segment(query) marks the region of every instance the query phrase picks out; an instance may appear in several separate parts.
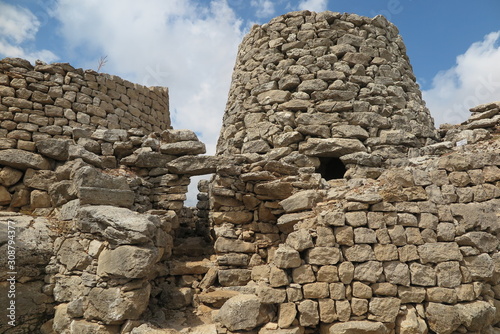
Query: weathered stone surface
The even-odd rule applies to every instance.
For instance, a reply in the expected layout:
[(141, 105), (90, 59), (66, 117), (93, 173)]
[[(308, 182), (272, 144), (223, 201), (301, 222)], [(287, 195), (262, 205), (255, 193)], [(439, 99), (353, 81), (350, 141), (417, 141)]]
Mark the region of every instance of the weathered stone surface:
[(496, 237), (489, 233), (485, 232), (476, 231), (474, 232), (469, 232), (456, 238), (456, 242), (461, 246), (472, 246), (478, 248), (482, 252), (491, 252), (495, 250), (498, 246), (500, 242)]
[(449, 305), (445, 305), (437, 303), (429, 303), (426, 308), (426, 318), (430, 329), (438, 333), (449, 334), (453, 333), (461, 324), (460, 314), (456, 308), (456, 307)]
[(281, 328), (286, 328), (290, 327), (295, 319), (297, 314), (297, 310), (295, 304), (293, 303), (284, 303), (279, 306), (278, 322), (278, 326)]
[(483, 301), (474, 301), (474, 302), (458, 304), (455, 307), (457, 310), (459, 317), (466, 328), (470, 331), (480, 331), (486, 328), (492, 324), (495, 318), (496, 311), (495, 307), (491, 304), (487, 302)]
[(301, 258), (299, 252), (291, 247), (287, 245), (281, 244), (275, 252), (273, 262), (277, 267), (282, 268), (295, 268), (301, 266)]
[(353, 153), (358, 152), (366, 152), (366, 147), (357, 139), (333, 138), (327, 139), (311, 138), (304, 142), (300, 143), (299, 148), (299, 152), (309, 156), (324, 157), (339, 157), (344, 155)]
[(149, 215), (142, 215), (124, 208), (120, 208), (109, 206), (89, 206), (80, 208), (76, 223), (77, 228), (84, 232), (96, 233), (119, 244), (136, 244), (145, 243), (154, 239), (157, 227), (161, 226), (161, 222), (157, 216)]
[(241, 294), (233, 297), (226, 301), (217, 314), (216, 320), (220, 322), (231, 331), (240, 330), (251, 330), (271, 320), (274, 315), (271, 308), (265, 304), (262, 304), (259, 300), (257, 296)]
[(306, 249), (314, 247), (314, 244), (311, 236), (307, 229), (300, 229), (296, 231), (289, 234), (286, 240), (286, 244), (288, 245), (299, 252), (300, 252)]
[(304, 211), (310, 209), (322, 198), (322, 194), (316, 190), (306, 190), (294, 194), (286, 199), (280, 202), (280, 204), (287, 213), (297, 212), (300, 211)]
[(253, 215), (251, 212), (245, 211), (230, 211), (228, 212), (213, 212), (212, 214), (212, 218), (215, 224), (231, 223), (234, 224), (242, 224), (249, 223), (253, 219)]
[(391, 332), (384, 324), (380, 322), (368, 321), (350, 321), (343, 323), (337, 323), (329, 325), (321, 325), (321, 333), (330, 334), (387, 334)]
[(49, 161), (45, 158), (38, 154), (16, 149), (8, 149), (0, 151), (0, 164), (6, 166), (13, 167), (11, 168), (25, 170), (29, 168), (37, 169), (42, 170), (50, 169), (51, 165)]
[(190, 155), (205, 154), (206, 150), (205, 146), (202, 142), (196, 141), (181, 141), (183, 142), (167, 143), (160, 145), (160, 152), (164, 154), (171, 155)]
[(301, 326), (316, 326), (319, 322), (318, 302), (311, 300), (304, 300), (298, 304), (299, 317), (299, 321)]
[(397, 326), (401, 334), (423, 334), (428, 333), (428, 327), (424, 319), (419, 316), (416, 310), (413, 306), (407, 306), (407, 309), (402, 316), (401, 314), (397, 319)]
[(153, 274), (152, 271), (154, 265), (159, 259), (159, 253), (154, 249), (127, 245), (123, 245), (111, 250), (106, 249), (101, 252), (98, 261), (97, 274), (100, 276), (114, 276), (130, 278), (141, 278)]
[(438, 243), (429, 243), (422, 245), (418, 246), (418, 252), (420, 256), (422, 263), (437, 263), (447, 261), (461, 261), (463, 258), (458, 246), (456, 243), (436, 242)]
[(234, 252), (251, 253), (255, 253), (256, 245), (252, 243), (234, 239), (231, 239), (220, 237), (216, 241), (214, 247), (217, 253), (229, 253)]
[(94, 319), (101, 320), (107, 324), (113, 324), (120, 323), (128, 319), (138, 319), (142, 313), (146, 310), (148, 304), (151, 287), (148, 283), (146, 286), (136, 290), (128, 291), (123, 291), (119, 288), (111, 288), (105, 289), (96, 287), (91, 290), (89, 294), (89, 305), (85, 312), (84, 317), (87, 319)]
[(382, 322), (386, 322), (393, 323), (398, 315), (401, 302), (399, 299), (387, 297), (388, 298), (381, 298), (375, 297), (370, 301), (369, 306), (369, 312), (368, 319)]
[(217, 167), (220, 163), (219, 158), (212, 156), (183, 156), (167, 163), (166, 166), (171, 173), (178, 174), (199, 175), (210, 174), (215, 172)]
[(251, 270), (245, 269), (229, 269), (225, 270), (218, 270), (218, 277), (219, 283), (223, 286), (243, 286), (247, 284), (251, 279)]
[(240, 294), (240, 292), (228, 290), (215, 290), (217, 291), (213, 291), (197, 295), (201, 303), (212, 305), (218, 308), (222, 307), (225, 302), (231, 298), (235, 296)]
[(56, 160), (63, 161), (67, 160), (69, 156), (69, 148), (71, 141), (62, 139), (54, 139), (47, 139), (41, 140), (36, 142), (36, 146), (39, 153), (43, 155)]
[(23, 174), (22, 172), (16, 169), (11, 168), (11, 167), (6, 166), (0, 170), (0, 184), (5, 186), (7, 187), (11, 186), (15, 184), (22, 178)]
[(335, 264), (340, 261), (340, 252), (339, 248), (333, 247), (316, 247), (311, 249), (307, 253), (306, 260), (309, 264), (320, 265), (326, 265)]

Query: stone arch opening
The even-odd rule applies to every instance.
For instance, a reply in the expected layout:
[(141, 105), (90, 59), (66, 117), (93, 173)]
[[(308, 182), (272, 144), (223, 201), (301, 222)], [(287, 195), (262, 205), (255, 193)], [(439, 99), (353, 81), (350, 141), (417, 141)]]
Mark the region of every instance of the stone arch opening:
[(345, 166), (340, 158), (334, 157), (319, 157), (320, 163), (319, 167), (316, 170), (316, 172), (321, 174), (322, 178), (323, 178), (327, 181), (335, 179), (342, 179), (347, 171)]

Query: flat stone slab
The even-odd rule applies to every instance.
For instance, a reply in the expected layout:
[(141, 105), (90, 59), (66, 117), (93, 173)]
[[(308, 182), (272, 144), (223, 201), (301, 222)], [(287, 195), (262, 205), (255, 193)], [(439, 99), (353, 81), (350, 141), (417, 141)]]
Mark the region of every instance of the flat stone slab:
[(50, 169), (51, 166), (50, 161), (38, 154), (29, 152), (23, 150), (15, 149), (8, 149), (0, 151), (0, 165), (3, 165), (18, 169), (25, 170), (31, 168), (41, 170), (45, 170)]

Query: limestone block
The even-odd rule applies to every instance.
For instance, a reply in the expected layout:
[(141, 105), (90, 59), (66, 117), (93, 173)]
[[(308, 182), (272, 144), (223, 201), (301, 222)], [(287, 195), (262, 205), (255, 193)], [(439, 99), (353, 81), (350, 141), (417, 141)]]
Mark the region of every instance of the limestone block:
[(96, 287), (91, 290), (88, 297), (89, 304), (84, 314), (84, 318), (101, 320), (106, 324), (118, 324), (130, 319), (138, 319), (146, 309), (149, 301), (151, 287), (148, 283), (146, 286), (136, 290), (128, 291), (123, 291), (119, 288), (109, 288), (105, 289)]
[(70, 145), (68, 149), (68, 159), (73, 160), (77, 159), (81, 159), (87, 163), (97, 167), (102, 167), (102, 158), (94, 153), (88, 151), (84, 148), (78, 145)]
[(358, 139), (336, 138), (325, 139), (315, 138), (310, 138), (305, 142), (299, 143), (299, 152), (306, 155), (310, 156), (323, 157), (339, 157), (348, 154), (358, 152), (366, 152), (366, 148)]
[(342, 261), (338, 267), (338, 271), (339, 277), (342, 283), (346, 284), (350, 284), (351, 282), (354, 277), (355, 268), (354, 264), (350, 262), (344, 261), (343, 263)]
[(214, 307), (218, 308), (222, 307), (225, 302), (231, 298), (235, 296), (240, 294), (240, 292), (229, 290), (216, 290), (211, 292), (203, 293), (198, 295), (199, 301), (204, 304), (212, 305)]
[(301, 284), (315, 282), (316, 278), (311, 266), (309, 265), (302, 265), (292, 270), (292, 278), (294, 283), (298, 283)]
[(351, 306), (352, 314), (356, 316), (361, 316), (367, 313), (368, 311), (368, 307), (369, 303), (367, 299), (356, 298), (352, 298), (351, 301)]
[(461, 323), (460, 313), (458, 312), (457, 308), (453, 306), (430, 302), (426, 308), (426, 318), (430, 329), (438, 333), (449, 334), (453, 333), (460, 325)]
[[(125, 165), (130, 166), (145, 168), (162, 168), (166, 167), (166, 164), (176, 160), (175, 156), (168, 155), (157, 152), (151, 151), (151, 148), (142, 148), (137, 150), (131, 155), (121, 159), (120, 163)], [(199, 161), (196, 161), (197, 165), (191, 167), (183, 160), (181, 160), (172, 166), (172, 170), (179, 170), (186, 169), (189, 167), (193, 169), (196, 168), (201, 168)], [(175, 173), (178, 174), (184, 174), (182, 173)], [(189, 156), (184, 158), (190, 158)], [(215, 172), (215, 167), (213, 169)]]
[(372, 290), (370, 286), (360, 282), (354, 282), (352, 286), (352, 295), (357, 298), (369, 299), (372, 298)]
[(28, 187), (37, 189), (42, 190), (48, 190), (49, 186), (57, 181), (55, 172), (47, 170), (35, 170), (30, 168), (26, 170), (23, 180), (24, 185)]
[(279, 308), (278, 321), (278, 326), (281, 328), (286, 328), (290, 327), (295, 319), (297, 314), (297, 310), (295, 304), (296, 303), (292, 303), (288, 302), (290, 303), (284, 303), (280, 304)]
[(375, 243), (374, 248), (375, 257), (377, 261), (394, 261), (399, 259), (399, 255), (398, 250), (396, 246), (392, 244), (376, 244)]
[(158, 216), (146, 214), (140, 214), (124, 208), (103, 205), (101, 206), (91, 206), (83, 207), (79, 210), (76, 223), (76, 227), (83, 232), (99, 234), (108, 239), (113, 241), (118, 244), (134, 244), (145, 243), (154, 239), (157, 228), (161, 226), (161, 222)]
[(349, 226), (341, 226), (339, 227), (335, 227), (334, 231), (335, 235), (336, 241), (339, 245), (352, 246), (354, 245), (354, 232), (353, 227)]
[(202, 154), (206, 153), (206, 149), (205, 145), (201, 142), (197, 141), (181, 141), (183, 142), (167, 143), (160, 145), (160, 152), (164, 154), (171, 155), (193, 155)]
[(227, 212), (212, 212), (211, 216), (215, 224), (219, 225), (224, 223), (239, 224), (243, 224), (251, 222), (253, 218), (253, 213), (246, 211), (231, 211)]
[(315, 265), (330, 265), (338, 263), (340, 260), (340, 249), (335, 247), (316, 247), (309, 250), (306, 255), (306, 259), (307, 263)]
[(9, 192), (4, 186), (0, 186), (0, 205), (8, 205), (10, 204), (12, 199), (12, 195)]
[(185, 262), (179, 261), (169, 261), (169, 271), (170, 275), (180, 276), (181, 275), (199, 275), (207, 273), (213, 266), (213, 263), (209, 261), (189, 261)]
[(370, 300), (369, 307), (369, 312), (368, 319), (383, 322), (387, 322), (391, 323), (395, 322), (397, 315), (398, 315), (401, 302), (398, 298), (386, 297), (382, 298), (376, 297)]
[(437, 287), (427, 288), (427, 293), (426, 300), (432, 302), (452, 304), (454, 304), (458, 301), (457, 295), (455, 289)]
[(243, 330), (251, 330), (261, 325), (270, 321), (274, 316), (272, 309), (269, 305), (260, 303), (258, 296), (242, 294), (231, 298), (222, 306), (217, 315), (215, 320), (221, 322), (222, 325), (232, 331)]
[(228, 269), (224, 270), (218, 270), (218, 277), (219, 283), (223, 286), (243, 286), (247, 284), (251, 279), (251, 270), (245, 269)]
[(406, 286), (410, 286), (410, 272), (409, 268), (407, 264), (396, 261), (392, 262), (385, 262), (383, 266), (384, 266), (384, 273), (386, 278), (389, 283), (401, 285)]
[(283, 103), (289, 100), (292, 94), (288, 91), (275, 90), (271, 90), (262, 93), (257, 96), (257, 99), (260, 105), (267, 105), (277, 103)]
[(58, 259), (61, 263), (65, 265), (67, 270), (71, 271), (75, 269), (79, 270), (83, 270), (91, 263), (92, 259), (87, 253), (86, 249), (79, 242), (77, 238), (70, 238), (64, 240), (61, 245), (58, 251), (57, 255)]
[(24, 173), (20, 171), (7, 166), (6, 166), (0, 170), (0, 185), (6, 186), (7, 187), (11, 186), (15, 184), (22, 178), (23, 174)]
[(410, 265), (411, 279), (411, 283), (415, 285), (424, 286), (434, 286), (436, 282), (436, 276), (435, 269), (429, 265), (424, 265), (417, 263), (413, 263)]
[(414, 306), (407, 306), (407, 310), (401, 315), (397, 317), (396, 325), (399, 330), (399, 334), (423, 334), (428, 333), (428, 327), (424, 319), (421, 318), (416, 310)]
[(331, 299), (327, 298), (329, 299), (322, 299), (318, 300), (318, 301), (320, 320), (323, 323), (330, 323), (338, 319), (335, 308), (335, 301)]
[(430, 263), (436, 263), (448, 261), (461, 261), (463, 258), (458, 246), (456, 243), (437, 242), (435, 243), (429, 243), (422, 245), (418, 246), (418, 252), (420, 257), (423, 264)]
[(234, 252), (249, 253), (254, 253), (256, 249), (256, 245), (252, 243), (237, 239), (231, 239), (222, 237), (218, 237), (214, 245), (214, 248), (217, 253), (230, 253)]
[(277, 289), (265, 286), (259, 286), (257, 289), (257, 296), (258, 296), (261, 303), (268, 304), (280, 304), (285, 302), (286, 298), (286, 290), (284, 289)]
[(377, 241), (376, 234), (374, 230), (367, 228), (359, 227), (354, 229), (354, 240), (356, 244), (372, 244), (377, 243)]
[(278, 268), (295, 268), (300, 266), (302, 262), (299, 252), (289, 246), (284, 244), (280, 244), (274, 255), (273, 262)]
[(487, 302), (483, 301), (473, 301), (475, 302), (459, 304), (455, 306), (464, 325), (469, 331), (480, 331), (486, 328), (491, 325), (494, 321), (496, 311), (494, 306)]
[(290, 284), (290, 278), (285, 270), (278, 268), (274, 266), (271, 266), (271, 270), (269, 272), (269, 285), (270, 285), (274, 288), (287, 285)]
[(55, 139), (51, 138), (49, 139), (40, 140), (36, 142), (36, 146), (39, 153), (50, 158), (61, 161), (67, 161), (69, 154), (69, 147), (72, 140), (59, 139)]
[(302, 211), (310, 209), (322, 198), (321, 193), (316, 190), (306, 190), (294, 194), (286, 199), (280, 202), (280, 204), (287, 213)]
[(335, 303), (336, 310), (337, 312), (338, 320), (342, 322), (348, 322), (350, 318), (352, 313), (352, 309), (349, 301), (347, 300), (336, 300)]
[(313, 283), (305, 284), (303, 287), (303, 292), (304, 298), (317, 299), (325, 298), (329, 297), (329, 284), (325, 282), (316, 282), (318, 283)]
[(379, 278), (383, 271), (383, 267), (381, 262), (375, 261), (368, 261), (368, 262), (357, 264), (354, 269), (354, 274), (353, 278), (356, 280), (373, 283), (378, 282)]
[(421, 287), (412, 287), (398, 286), (397, 288), (398, 298), (400, 298), (402, 304), (415, 303), (419, 304), (423, 302), (424, 301), (426, 296), (426, 292), (425, 288)]
[(473, 279), (487, 280), (492, 278), (494, 270), (494, 264), (492, 258), (487, 254), (484, 253), (477, 256), (465, 257), (464, 259), (465, 267), (469, 270), (471, 275)]
[(474, 232), (469, 232), (457, 237), (456, 242), (461, 246), (472, 246), (478, 248), (482, 252), (486, 252), (488, 253), (496, 250), (500, 242), (496, 237), (489, 233), (485, 232), (477, 231), (472, 231)]
[(25, 170), (29, 168), (40, 170), (47, 170), (51, 168), (50, 162), (45, 158), (38, 154), (21, 150), (13, 149), (0, 150), (0, 164), (6, 166), (16, 169)]
[(346, 259), (351, 262), (364, 262), (368, 261), (375, 260), (375, 255), (371, 246), (367, 244), (362, 244), (356, 245), (355, 243), (355, 245), (351, 247), (345, 248), (343, 252)]
[(291, 233), (287, 236), (286, 243), (288, 245), (296, 250), (300, 252), (306, 249), (314, 247), (314, 246), (311, 235), (307, 229), (300, 229), (296, 231)]
[(352, 334), (356, 333), (365, 334), (390, 334), (390, 329), (386, 327), (383, 323), (379, 322), (367, 321), (363, 320), (361, 321), (351, 321), (343, 323), (337, 323), (330, 325), (322, 325), (321, 333), (330, 334)]
[(448, 262), (442, 262), (436, 265), (437, 284), (441, 287), (452, 288), (460, 285), (462, 281), (462, 275), (459, 263), (454, 261)]
[(311, 300), (304, 300), (298, 304), (299, 318), (300, 325), (305, 327), (310, 326), (316, 326), (319, 322), (318, 302)]
[(349, 212), (345, 214), (346, 221), (348, 225), (355, 227), (364, 226), (367, 224), (367, 217), (365, 212)]
[(178, 174), (199, 175), (210, 174), (215, 172), (217, 167), (220, 163), (219, 158), (212, 156), (184, 156), (176, 159), (167, 163), (166, 166), (171, 173)]
[(120, 326), (107, 326), (99, 324), (94, 322), (90, 322), (83, 320), (73, 320), (68, 328), (71, 333), (79, 333), (86, 334), (84, 333), (107, 334), (118, 334), (120, 331)]
[(140, 278), (149, 276), (153, 274), (154, 265), (159, 259), (158, 251), (154, 249), (128, 245), (124, 245), (113, 249), (106, 249), (102, 251), (98, 259), (97, 274), (100, 276), (114, 276), (130, 278)]

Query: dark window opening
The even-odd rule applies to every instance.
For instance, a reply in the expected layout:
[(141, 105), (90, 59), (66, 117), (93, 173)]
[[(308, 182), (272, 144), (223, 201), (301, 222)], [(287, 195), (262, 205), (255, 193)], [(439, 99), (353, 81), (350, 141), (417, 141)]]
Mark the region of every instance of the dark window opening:
[(320, 173), (325, 180), (339, 179), (343, 178), (346, 172), (346, 168), (342, 162), (339, 158), (331, 157), (320, 157), (320, 166), (316, 170), (317, 173)]

